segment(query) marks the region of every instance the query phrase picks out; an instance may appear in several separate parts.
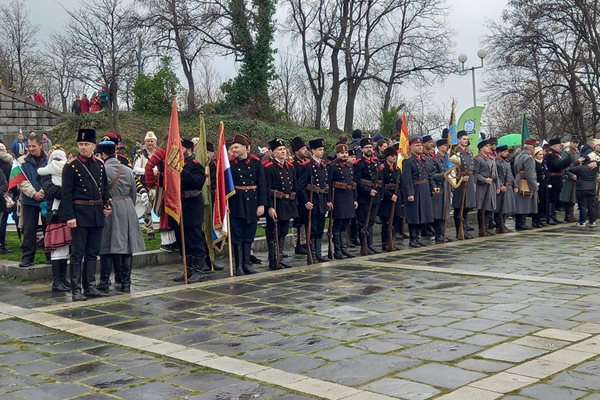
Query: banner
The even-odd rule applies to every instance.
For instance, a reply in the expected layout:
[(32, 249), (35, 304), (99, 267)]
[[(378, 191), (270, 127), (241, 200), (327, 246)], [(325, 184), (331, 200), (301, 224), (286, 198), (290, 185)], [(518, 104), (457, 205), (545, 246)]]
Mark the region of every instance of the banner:
[(221, 252), (229, 233), (228, 218), (229, 218), (228, 203), (228, 198), (235, 194), (235, 190), (232, 176), (225, 142), (224, 129), (224, 123), (221, 121), (219, 125), (218, 144), (215, 154), (217, 166), (216, 173), (216, 184), (214, 204), (212, 237), (213, 241), (213, 246), (217, 251)]
[(402, 161), (408, 158), (409, 148), (409, 137), (407, 117), (405, 112), (403, 112), (400, 122), (400, 130), (399, 145), (397, 153), (398, 154), (397, 159), (397, 164), (399, 169), (402, 170)]
[(458, 121), (457, 128), (458, 131), (464, 130), (469, 134), (470, 146), (469, 146), (473, 154), (477, 154), (478, 150), (477, 145), (480, 141), (481, 119), (483, 113), (484, 107), (477, 106), (479, 107), (472, 107), (464, 111), (460, 117)]
[(184, 160), (179, 129), (178, 113), (176, 101), (174, 98), (172, 104), (172, 111), (167, 141), (166, 152), (164, 178), (164, 200), (165, 212), (175, 220), (179, 224), (181, 220), (182, 211), (181, 198), (181, 191), (180, 174), (184, 164)]
[(212, 240), (212, 199), (210, 189), (212, 184), (208, 157), (207, 154), (207, 139), (205, 121), (203, 112), (200, 112), (200, 124), (198, 140), (196, 147), (196, 158), (205, 168), (206, 180), (202, 190), (202, 194), (204, 202), (204, 217), (203, 230), (208, 249), (210, 261), (214, 263), (214, 250)]

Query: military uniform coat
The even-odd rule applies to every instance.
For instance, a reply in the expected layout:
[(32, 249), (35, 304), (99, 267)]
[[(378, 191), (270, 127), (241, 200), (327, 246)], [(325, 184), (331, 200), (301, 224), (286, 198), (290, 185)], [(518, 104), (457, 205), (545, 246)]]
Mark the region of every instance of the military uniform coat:
[[(405, 207), (404, 212), (407, 224), (427, 224), (433, 222), (432, 191), (436, 186), (434, 183), (425, 158), (413, 155), (411, 157), (402, 161), (402, 188), (403, 202)], [(408, 196), (415, 196), (414, 201), (408, 202)]]
[[(390, 218), (393, 207), (395, 207), (394, 216), (397, 217), (402, 217), (403, 207), (402, 208), (401, 183), (401, 173), (395, 162), (391, 167), (386, 163), (380, 164), (380, 177), (382, 181), (382, 186), (383, 198), (380, 205), (378, 214), (380, 218)], [(391, 198), (394, 194), (398, 197), (396, 203), (392, 202)]]
[(574, 195), (575, 191), (574, 187), (575, 183), (572, 179), (574, 175), (570, 170), (570, 166), (576, 163), (580, 155), (580, 151), (572, 152), (574, 151), (562, 152), (562, 157), (566, 159), (564, 163), (568, 162), (569, 166), (564, 170), (563, 183), (561, 190), (560, 197), (560, 201), (567, 203), (575, 203), (576, 201)]
[[(267, 209), (271, 208), (275, 208), (279, 220), (286, 221), (298, 217), (297, 198), (297, 185), (295, 168), (292, 163), (284, 161), (282, 164), (275, 159), (271, 158), (263, 161), (267, 185)], [(274, 198), (274, 190), (290, 195), (295, 192), (295, 199)]]
[[(305, 209), (305, 204), (311, 200), (311, 191), (307, 188), (311, 185), (320, 189), (326, 189), (331, 190), (328, 185), (328, 177), (327, 164), (323, 161), (316, 161), (314, 158), (309, 159), (301, 166), (302, 170), (299, 174), (300, 177), (298, 190), (299, 196), (299, 207)], [(327, 211), (327, 207), (328, 193), (320, 193), (312, 192), (312, 199), (313, 207), (312, 214), (324, 215)]]
[(203, 197), (201, 192), (205, 183), (206, 178), (205, 169), (203, 165), (192, 155), (186, 158), (180, 175), (181, 179), (182, 211), (184, 223), (184, 229), (186, 226), (199, 226), (203, 224), (204, 220), (204, 204)]
[(461, 204), (463, 196), (463, 193), (466, 189), (466, 195), (464, 205), (465, 209), (475, 208), (477, 206), (476, 191), (476, 184), (474, 176), (473, 177), (474, 162), (473, 156), (469, 148), (463, 150), (459, 150), (457, 154), (461, 161), (460, 172), (462, 176), (469, 175), (469, 181), (465, 182), (463, 181), (459, 187), (453, 190), (452, 207), (457, 208), (461, 208)]
[(515, 183), (511, 165), (509, 161), (501, 158), (497, 158), (496, 163), (499, 180), (499, 187), (506, 186), (508, 191), (502, 192), (496, 195), (496, 202), (497, 204), (495, 212), (501, 212), (504, 214), (512, 215), (516, 213), (515, 192), (514, 194)]
[[(236, 192), (229, 200), (230, 215), (234, 218), (239, 218), (244, 220), (249, 224), (257, 222), (259, 218), (256, 214), (256, 211), (259, 206), (265, 206), (267, 194), (265, 172), (259, 158), (254, 155), (250, 155), (245, 160), (239, 160), (230, 156), (230, 167)], [(247, 186), (256, 186), (256, 189), (250, 190), (240, 189)]]
[(430, 158), (430, 170), (436, 186), (440, 188), (440, 193), (432, 195), (432, 205), (434, 217), (435, 220), (445, 220), (449, 214), (449, 208), (450, 204), (448, 201), (448, 209), (445, 210), (447, 198), (447, 196), (450, 196), (449, 185), (446, 181), (444, 173), (444, 169), (445, 155), (439, 153)]
[(102, 236), (102, 241), (100, 250), (100, 254), (131, 254), (140, 252), (145, 250), (145, 245), (141, 233), (139, 221), (134, 207), (137, 197), (136, 184), (132, 169), (124, 165), (116, 157), (111, 157), (105, 161), (104, 165), (107, 178), (107, 184), (110, 189), (110, 193), (112, 200), (112, 213), (106, 218)]
[[(498, 175), (495, 158), (491, 157), (485, 156), (480, 153), (474, 158), (474, 175), (477, 187), (476, 191), (477, 207), (479, 210), (484, 209), (493, 212), (496, 208), (496, 190), (498, 186)], [(486, 178), (492, 178), (493, 182), (489, 185), (485, 182)], [(486, 203), (484, 206), (484, 200), (487, 200)], [(487, 199), (486, 198), (486, 190), (487, 192)]]
[[(106, 174), (103, 163), (93, 156), (88, 159), (82, 156), (78, 156), (66, 164), (62, 173), (62, 202), (64, 214), (66, 220), (76, 219), (78, 227), (103, 227), (105, 223), (105, 217), (103, 213), (103, 207), (110, 204), (110, 196), (106, 182)], [(100, 200), (102, 204), (96, 205), (87, 205), (74, 204), (74, 200), (96, 201)]]
[(380, 163), (376, 156), (373, 156), (369, 158), (360, 158), (354, 166), (354, 176), (357, 186), (358, 201), (359, 205), (368, 205), (371, 201), (371, 197), (370, 193), (372, 189), (376, 190), (378, 193), (373, 200), (374, 207), (380, 202), (381, 196), (381, 191), (379, 173), (379, 169)]
[(547, 164), (548, 172), (548, 184), (550, 185), (549, 189), (550, 193), (554, 192), (559, 194), (561, 190), (563, 183), (564, 169), (570, 166), (571, 162), (570, 157), (563, 157), (552, 149), (549, 150), (545, 157), (545, 160)]
[[(514, 164), (514, 168), (516, 172), (515, 183), (516, 187), (519, 188), (519, 182), (523, 179), (527, 180), (530, 190), (534, 192), (532, 196), (517, 193), (515, 197), (516, 205), (516, 214), (537, 214), (538, 210), (538, 200), (537, 179), (535, 167), (535, 161), (532, 156), (522, 151), (515, 159)], [(520, 172), (523, 171), (525, 176), (522, 178)]]
[[(351, 219), (355, 217), (354, 201), (357, 201), (357, 193), (356, 189), (338, 189), (334, 187), (335, 182), (343, 183), (351, 186), (355, 183), (353, 169), (347, 162), (337, 159), (329, 165), (328, 174), (328, 185), (330, 189), (329, 192), (328, 201), (333, 201), (334, 208), (333, 211), (333, 219)], [(333, 200), (333, 194), (335, 197)]]

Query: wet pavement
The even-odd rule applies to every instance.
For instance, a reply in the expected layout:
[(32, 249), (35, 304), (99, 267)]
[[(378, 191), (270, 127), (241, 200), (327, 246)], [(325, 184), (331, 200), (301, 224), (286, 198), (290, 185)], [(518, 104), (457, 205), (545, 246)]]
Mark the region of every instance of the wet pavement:
[[(599, 230), (563, 225), (542, 229), (333, 262), (328, 264), (266, 272), (240, 278), (226, 278), (226, 272), (216, 272), (209, 281), (184, 287), (171, 281), (179, 271), (177, 266), (150, 267), (134, 271), (134, 293), (81, 303), (70, 303), (67, 296), (51, 296), (48, 283), (0, 282), (0, 320), (0, 360), (0, 399), (135, 398), (244, 399), (434, 399), (600, 399), (600, 333)], [(301, 265), (302, 257), (290, 257), (293, 264)]]

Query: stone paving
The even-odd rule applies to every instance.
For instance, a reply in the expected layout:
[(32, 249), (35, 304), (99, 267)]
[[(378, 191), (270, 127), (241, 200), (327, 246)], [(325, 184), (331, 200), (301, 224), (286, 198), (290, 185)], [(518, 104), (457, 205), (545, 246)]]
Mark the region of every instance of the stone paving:
[[(395, 399), (522, 399), (600, 399), (600, 299), (598, 231), (563, 225), (538, 231), (490, 237), (414, 250), (408, 250), (238, 278), (225, 278), (225, 271), (213, 274), (210, 281), (184, 286), (171, 283), (176, 267), (143, 268), (134, 272), (134, 293), (80, 303), (70, 303), (65, 296), (51, 296), (47, 285), (0, 281), (0, 399), (110, 399), (310, 399), (315, 398), (361, 400)], [(303, 261), (292, 257), (293, 264)]]

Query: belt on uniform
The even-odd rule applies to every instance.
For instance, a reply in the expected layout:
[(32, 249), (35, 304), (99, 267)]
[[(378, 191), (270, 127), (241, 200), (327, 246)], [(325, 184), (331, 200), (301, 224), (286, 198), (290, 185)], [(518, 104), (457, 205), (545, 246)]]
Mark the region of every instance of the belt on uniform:
[(560, 177), (564, 176), (564, 173), (562, 172), (551, 172), (550, 171), (549, 176), (554, 177)]
[(381, 180), (376, 180), (374, 181), (366, 179), (361, 179), (361, 183), (373, 187), (371, 188), (375, 188), (377, 187), (381, 184)]
[(469, 176), (473, 175), (473, 171), (463, 171), (465, 172), (461, 172), (461, 176)]
[(104, 205), (103, 200), (73, 200), (73, 204), (79, 205), (94, 206), (100, 206)]
[(129, 198), (131, 198), (131, 196), (128, 196), (125, 195), (121, 196), (112, 196), (112, 200), (121, 200)]
[(334, 188), (337, 189), (345, 190), (350, 189), (356, 189), (356, 183), (350, 183), (340, 182), (336, 181), (335, 183), (334, 181)]
[(511, 187), (514, 185), (511, 183), (506, 183), (505, 186), (507, 187)]
[(429, 183), (429, 180), (427, 179), (422, 179), (420, 180), (415, 181), (414, 180), (413, 185), (418, 185), (425, 184)]
[(235, 186), (233, 187), (237, 190), (244, 190), (246, 191), (255, 190), (257, 189), (257, 185), (251, 185), (249, 186)]
[(296, 192), (287, 193), (276, 190), (271, 190), (271, 194), (272, 194), (278, 199), (285, 199), (292, 200), (292, 201), (296, 199)]
[(318, 186), (310, 184), (307, 185), (307, 190), (308, 190), (314, 193), (326, 194), (329, 192), (329, 188), (327, 187), (323, 188), (319, 188)]
[(184, 198), (188, 198), (197, 197), (202, 195), (202, 191), (200, 190), (187, 190), (182, 192), (182, 197)]
[(385, 189), (392, 190), (396, 190), (398, 189), (398, 185), (396, 184), (385, 184), (384, 187)]

